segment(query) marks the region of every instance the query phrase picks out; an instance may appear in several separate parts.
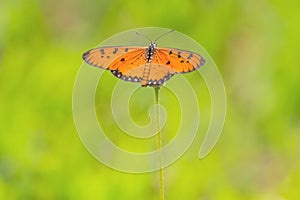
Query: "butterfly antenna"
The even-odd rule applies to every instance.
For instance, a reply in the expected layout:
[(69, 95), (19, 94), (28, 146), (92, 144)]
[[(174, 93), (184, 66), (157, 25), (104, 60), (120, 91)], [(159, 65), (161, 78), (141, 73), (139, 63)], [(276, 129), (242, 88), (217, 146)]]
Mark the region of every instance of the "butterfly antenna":
[(141, 32), (136, 32), (136, 34), (145, 38), (151, 42), (153, 41), (148, 37), (147, 36), (140, 33)]
[(162, 37), (174, 31), (172, 28), (170, 31), (164, 33), (157, 37), (154, 41), (155, 42)]

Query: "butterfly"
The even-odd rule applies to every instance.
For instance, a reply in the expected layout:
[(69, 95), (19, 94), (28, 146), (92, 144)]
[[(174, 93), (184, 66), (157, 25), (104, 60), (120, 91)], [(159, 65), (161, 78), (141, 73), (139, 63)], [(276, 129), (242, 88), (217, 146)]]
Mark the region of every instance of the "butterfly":
[(140, 82), (143, 87), (149, 86), (158, 87), (162, 85), (174, 75), (181, 73), (188, 73), (193, 71), (205, 64), (205, 59), (200, 55), (191, 51), (174, 48), (161, 48), (157, 47), (156, 41), (163, 36), (173, 31), (173, 30), (163, 34), (153, 41), (147, 37), (137, 32), (137, 34), (150, 40), (150, 43), (148, 47), (138, 46), (108, 46), (95, 48), (87, 51), (82, 55), (83, 60), (90, 65), (107, 70), (110, 70), (113, 75), (121, 80), (135, 82)]

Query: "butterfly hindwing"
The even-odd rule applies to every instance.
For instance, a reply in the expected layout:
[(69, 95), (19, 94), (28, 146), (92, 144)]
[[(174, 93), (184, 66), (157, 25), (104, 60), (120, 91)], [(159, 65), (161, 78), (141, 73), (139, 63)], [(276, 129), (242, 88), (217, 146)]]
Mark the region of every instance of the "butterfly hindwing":
[(168, 80), (176, 73), (171, 67), (159, 64), (153, 63), (151, 63), (151, 68), (148, 79), (147, 80), (147, 85), (150, 86), (160, 86), (162, 85)]

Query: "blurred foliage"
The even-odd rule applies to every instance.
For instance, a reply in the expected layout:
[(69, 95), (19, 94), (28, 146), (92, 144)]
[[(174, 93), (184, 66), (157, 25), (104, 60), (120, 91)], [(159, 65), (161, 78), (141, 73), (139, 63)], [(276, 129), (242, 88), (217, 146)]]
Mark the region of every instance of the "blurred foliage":
[[(165, 170), (165, 183), (166, 199), (261, 199), (265, 200), (300, 199), (299, 185), (300, 181), (300, 134), (300, 92), (299, 48), (300, 20), (298, 1), (294, 0), (287, 1), (271, 0), (260, 1), (218, 0), (156, 1), (133, 0), (129, 1), (116, 0), (104, 1), (54, 0), (50, 1), (34, 0), (0, 1), (0, 199), (157, 199), (157, 173), (135, 175), (118, 172), (101, 164), (88, 153), (80, 141), (73, 122), (72, 111), (72, 90), (76, 74), (82, 61), (81, 54), (113, 34), (132, 28), (148, 26), (171, 28), (189, 35), (205, 47), (217, 64), (223, 76), (228, 96), (228, 107), (227, 118), (223, 133), (214, 150), (203, 160), (198, 160), (197, 153), (202, 137), (198, 138), (186, 154), (174, 164)], [(133, 143), (122, 144), (134, 147)]]

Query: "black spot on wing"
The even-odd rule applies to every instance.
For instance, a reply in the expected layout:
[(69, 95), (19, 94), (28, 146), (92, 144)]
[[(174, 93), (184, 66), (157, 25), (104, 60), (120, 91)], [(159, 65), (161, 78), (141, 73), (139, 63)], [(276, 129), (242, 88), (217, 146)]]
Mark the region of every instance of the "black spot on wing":
[(124, 52), (128, 52), (128, 48), (125, 48)]
[(136, 82), (141, 82), (141, 78), (136, 76), (132, 77), (133, 76), (128, 76), (124, 75), (118, 70), (111, 70), (111, 73), (116, 77), (120, 79), (125, 81)]
[(166, 65), (169, 65), (170, 63), (170, 61), (168, 61), (167, 60)]
[(118, 50), (118, 49), (119, 48), (115, 48), (113, 52), (111, 53), (116, 54)]
[(125, 60), (125, 58), (121, 58), (121, 60), (119, 61), (124, 62)]
[[(197, 57), (199, 56), (199, 59), (197, 61), (191, 62), (188, 60), (186, 60), (186, 63), (189, 63), (193, 65), (193, 68), (190, 68), (186, 71), (181, 72), (182, 74), (194, 71), (196, 70), (205, 64), (206, 61), (205, 60), (202, 56), (199, 55), (197, 55)], [(196, 54), (193, 54), (194, 58), (195, 57), (194, 55)]]
[(178, 52), (178, 56), (177, 54), (178, 58), (181, 58), (181, 52)]
[(111, 72), (115, 77), (120, 78), (124, 75), (119, 71), (117, 70), (111, 70)]
[(193, 57), (193, 53), (189, 53), (191, 54), (186, 58), (189, 60)]
[(105, 54), (105, 50), (104, 49), (100, 49), (100, 53), (103, 54)]

